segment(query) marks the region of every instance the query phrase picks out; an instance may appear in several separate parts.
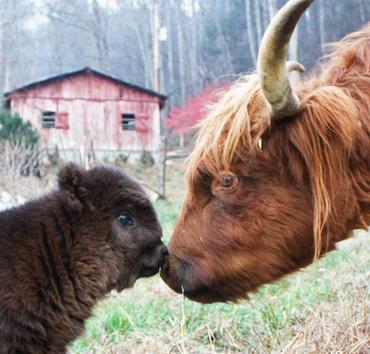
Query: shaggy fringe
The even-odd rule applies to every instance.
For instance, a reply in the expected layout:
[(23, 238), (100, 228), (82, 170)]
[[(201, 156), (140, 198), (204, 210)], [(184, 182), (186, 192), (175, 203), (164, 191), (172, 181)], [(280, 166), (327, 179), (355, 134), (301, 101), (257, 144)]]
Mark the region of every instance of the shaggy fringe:
[[(302, 101), (302, 110), (295, 119), (294, 124), (287, 125), (289, 139), (281, 147), (289, 157), (289, 143), (293, 143), (303, 157), (311, 182), (313, 195), (314, 213), (313, 231), (314, 235), (314, 259), (318, 259), (323, 249), (322, 241), (329, 232), (328, 219), (336, 216), (335, 201), (336, 187), (340, 186), (344, 178), (352, 179), (358, 192), (370, 199), (370, 182), (363, 181), (363, 176), (353, 176), (348, 162), (355, 149), (355, 141), (359, 135), (359, 128), (364, 129), (363, 144), (369, 144), (370, 132), (370, 123), (368, 118), (370, 113), (370, 24), (363, 29), (348, 36), (341, 41), (330, 46), (333, 52), (324, 58), (325, 62), (322, 66), (322, 74), (309, 80), (296, 91)], [(270, 108), (262, 94), (257, 76), (253, 74), (241, 78), (226, 92), (221, 97), (217, 103), (209, 107), (208, 116), (198, 125), (199, 130), (195, 148), (188, 160), (187, 180), (189, 189), (193, 190), (200, 173), (205, 172), (215, 174), (223, 170), (228, 170), (235, 161), (253, 157), (258, 151), (258, 142), (271, 125)]]
[(208, 116), (198, 124), (198, 133), (194, 149), (188, 159), (188, 180), (192, 186), (195, 182), (199, 173), (199, 166), (213, 174), (223, 170), (228, 170), (235, 160), (244, 156), (246, 152), (252, 153), (255, 152), (258, 146), (258, 142), (270, 124), (269, 109), (267, 103), (262, 94), (257, 74), (252, 74), (241, 77), (228, 91), (219, 93), (221, 99), (214, 104), (208, 106)]

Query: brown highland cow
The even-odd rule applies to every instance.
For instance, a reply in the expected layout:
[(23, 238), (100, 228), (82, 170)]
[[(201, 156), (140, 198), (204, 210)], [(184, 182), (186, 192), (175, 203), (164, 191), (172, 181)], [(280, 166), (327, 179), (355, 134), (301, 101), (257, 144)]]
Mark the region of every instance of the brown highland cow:
[(294, 88), (289, 84), (288, 71), (303, 69), (300, 64), (287, 62), (287, 52), (289, 40), (298, 20), (313, 0), (290, 0), (275, 16), (265, 34), (260, 47), (257, 69), (257, 73), (241, 78), (217, 103), (202, 122), (195, 148), (190, 157), (187, 175), (187, 193), (175, 231), (169, 243), (169, 259), (162, 271), (162, 277), (172, 289), (200, 302), (237, 300), (264, 284), (272, 282), (307, 265), (335, 247), (336, 243), (351, 236), (354, 229), (370, 226), (370, 24), (361, 30), (348, 36), (332, 47), (332, 53), (326, 58), (319, 75), (313, 75)]
[(153, 207), (141, 187), (135, 181), (116, 169), (100, 167), (85, 171), (70, 163), (59, 172), (59, 190), (19, 207), (0, 212), (0, 353), (5, 354), (19, 353), (52, 354), (65, 353), (67, 344), (82, 333), (85, 321), (96, 302), (112, 289), (122, 290), (133, 285), (136, 279), (156, 274), (165, 261), (166, 249), (161, 240), (162, 232)]

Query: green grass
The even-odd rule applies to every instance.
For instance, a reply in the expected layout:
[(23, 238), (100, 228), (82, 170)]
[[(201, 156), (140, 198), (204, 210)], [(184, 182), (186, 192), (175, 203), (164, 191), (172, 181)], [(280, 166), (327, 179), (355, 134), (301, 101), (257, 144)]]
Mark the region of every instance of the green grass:
[[(176, 352), (189, 353), (284, 352), (295, 353), (315, 352), (320, 348), (324, 348), (323, 353), (338, 349), (344, 352), (357, 352), (366, 345), (369, 322), (369, 310), (370, 248), (369, 237), (364, 235), (342, 243), (337, 251), (331, 253), (315, 264), (274, 284), (264, 286), (246, 300), (236, 304), (223, 304), (201, 305), (190, 301), (174, 293), (164, 285), (159, 276), (148, 279), (139, 280), (133, 289), (110, 295), (96, 307), (93, 317), (86, 322), (86, 332), (71, 347), (71, 353), (163, 353)], [(179, 203), (159, 200), (156, 204), (166, 241), (174, 228), (179, 208)]]
[(155, 205), (158, 215), (160, 223), (163, 229), (164, 242), (167, 243), (173, 231), (177, 218), (179, 214), (180, 207), (180, 203), (175, 201), (165, 200), (158, 200)]

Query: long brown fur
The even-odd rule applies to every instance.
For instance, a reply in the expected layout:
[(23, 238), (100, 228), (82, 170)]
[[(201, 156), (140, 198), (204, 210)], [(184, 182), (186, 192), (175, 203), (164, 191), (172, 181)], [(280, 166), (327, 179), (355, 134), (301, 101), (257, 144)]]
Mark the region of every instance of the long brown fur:
[[(336, 242), (350, 236), (355, 228), (366, 228), (370, 223), (370, 24), (361, 30), (348, 36), (332, 46), (332, 52), (322, 61), (320, 74), (312, 76), (295, 88), (302, 105), (301, 111), (294, 117), (272, 122), (269, 104), (264, 99), (256, 74), (244, 76), (211, 107), (208, 116), (200, 123), (197, 141), (188, 162), (187, 181), (188, 191), (175, 232), (169, 245), (172, 257), (162, 275), (167, 283), (177, 291), (179, 282), (188, 287), (188, 296), (198, 301), (235, 300), (261, 285), (296, 270), (334, 248)], [(217, 180), (224, 174), (230, 172), (239, 177), (238, 193), (220, 194)], [(223, 225), (216, 228), (217, 218), (222, 218)]]
[[(352, 178), (357, 194), (364, 197), (365, 210), (369, 208), (370, 190), (370, 179), (366, 179), (365, 170), (354, 170), (348, 163), (349, 159), (362, 161), (365, 167), (370, 165), (370, 116), (370, 25), (361, 31), (351, 34), (338, 43), (332, 45), (333, 52), (326, 58), (327, 62), (322, 66), (322, 74), (318, 77), (314, 77), (297, 90), (303, 106), (302, 111), (295, 120), (295, 124), (290, 125), (287, 134), (288, 139), (283, 140), (280, 148), (284, 153), (284, 158), (293, 159), (289, 145), (293, 144), (301, 154), (306, 166), (292, 166), (299, 169), (298, 173), (306, 167), (311, 179), (315, 211), (314, 215), (315, 259), (320, 255), (323, 229), (330, 214), (336, 215), (334, 199), (336, 187), (340, 184), (339, 179)], [(227, 171), (236, 159), (247, 159), (258, 153), (260, 140), (271, 125), (268, 103), (263, 98), (257, 75), (253, 74), (241, 78), (210, 110), (209, 114), (199, 125), (199, 131), (194, 150), (189, 158), (188, 171), (188, 188), (192, 191), (192, 186), (199, 177), (199, 165), (211, 172)], [(361, 226), (366, 227), (364, 216)]]

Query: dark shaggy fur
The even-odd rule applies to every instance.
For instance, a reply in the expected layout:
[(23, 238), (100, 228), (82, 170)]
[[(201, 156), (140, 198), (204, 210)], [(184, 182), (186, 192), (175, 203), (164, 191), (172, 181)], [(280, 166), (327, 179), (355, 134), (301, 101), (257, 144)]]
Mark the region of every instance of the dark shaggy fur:
[(0, 353), (8, 354), (15, 353), (65, 353), (67, 344), (82, 333), (85, 319), (90, 316), (92, 308), (101, 297), (112, 289), (122, 290), (132, 285), (138, 277), (154, 275), (163, 264), (166, 250), (161, 241), (162, 232), (153, 207), (141, 187), (126, 175), (115, 169), (100, 167), (85, 171), (74, 165), (66, 165), (59, 174), (59, 190), (19, 207), (0, 213)]

